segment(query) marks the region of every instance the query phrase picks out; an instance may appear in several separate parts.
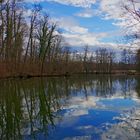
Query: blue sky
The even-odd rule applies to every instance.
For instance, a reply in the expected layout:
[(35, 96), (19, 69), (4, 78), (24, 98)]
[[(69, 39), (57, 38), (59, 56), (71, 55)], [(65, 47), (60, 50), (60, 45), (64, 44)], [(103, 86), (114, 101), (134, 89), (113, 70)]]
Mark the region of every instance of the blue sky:
[[(42, 7), (44, 11), (50, 15), (52, 21), (57, 23), (62, 32), (62, 36), (63, 36), (65, 41), (69, 46), (76, 47), (82, 47), (86, 45), (88, 45), (93, 48), (96, 46), (97, 47), (105, 47), (110, 49), (114, 49), (118, 50), (118, 49), (127, 47), (129, 46), (128, 42), (124, 41), (123, 43), (123, 36), (126, 34), (132, 34), (132, 32), (135, 32), (135, 29), (131, 29), (131, 32), (124, 29), (126, 28), (123, 27), (127, 27), (129, 22), (129, 26), (134, 23), (136, 22), (133, 18), (129, 18), (132, 17), (129, 13), (125, 13), (124, 9), (121, 6), (122, 4), (129, 5), (131, 9), (130, 3), (129, 0), (36, 0), (36, 2), (39, 2)], [(32, 0), (26, 0), (24, 1), (31, 2), (35, 2)], [(138, 3), (136, 8), (140, 8), (140, 3), (139, 5)]]

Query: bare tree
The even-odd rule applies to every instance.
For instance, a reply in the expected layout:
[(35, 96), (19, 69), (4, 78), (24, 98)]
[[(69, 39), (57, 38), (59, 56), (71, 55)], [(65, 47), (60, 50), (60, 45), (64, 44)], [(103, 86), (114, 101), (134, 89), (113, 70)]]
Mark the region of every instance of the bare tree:
[(88, 55), (89, 47), (87, 44), (84, 48), (84, 52), (83, 61), (84, 72), (88, 73), (88, 63), (87, 65), (88, 61), (87, 63), (88, 59)]
[(106, 73), (111, 73), (112, 72), (112, 68), (115, 58), (115, 53), (111, 51), (110, 52), (106, 49), (102, 48), (97, 50), (96, 51), (96, 70), (97, 72)]
[(51, 56), (51, 51), (52, 47), (51, 49), (52, 45), (53, 47), (57, 44), (52, 44), (54, 43), (54, 39), (56, 39), (56, 35), (54, 33), (56, 29), (56, 24), (54, 24), (50, 25), (49, 23), (48, 16), (45, 16), (44, 18), (39, 21), (39, 26), (37, 31), (37, 35), (36, 35), (39, 42), (39, 58), (41, 62), (41, 73), (43, 73), (43, 69), (46, 56), (47, 56), (47, 61), (50, 62)]
[(38, 13), (39, 15), (40, 7), (38, 5), (34, 5), (34, 7), (32, 11), (32, 13), (30, 19), (29, 34), (28, 38), (27, 45), (24, 58), (24, 65), (25, 63), (26, 62), (29, 50), (30, 48), (30, 56), (32, 60), (33, 56), (33, 41), (34, 33), (36, 28)]

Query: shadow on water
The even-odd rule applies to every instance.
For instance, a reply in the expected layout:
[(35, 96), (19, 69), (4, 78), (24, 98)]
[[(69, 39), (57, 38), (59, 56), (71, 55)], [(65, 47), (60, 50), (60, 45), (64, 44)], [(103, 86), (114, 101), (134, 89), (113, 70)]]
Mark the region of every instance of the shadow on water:
[[(26, 80), (4, 80), (0, 82), (0, 140), (28, 139), (32, 139), (45, 138), (49, 135), (53, 134), (55, 130), (57, 124), (62, 121), (64, 117), (62, 112), (69, 106), (79, 103), (74, 101), (75, 97), (82, 98), (80, 101), (80, 105), (83, 100), (89, 102), (91, 97), (98, 98), (106, 99), (114, 97), (132, 98), (132, 91), (138, 94), (134, 96), (140, 96), (140, 80), (133, 77), (125, 77), (97, 76), (86, 76), (78, 77), (78, 76), (67, 78), (37, 78)], [(72, 103), (70, 102), (71, 98), (73, 101)]]

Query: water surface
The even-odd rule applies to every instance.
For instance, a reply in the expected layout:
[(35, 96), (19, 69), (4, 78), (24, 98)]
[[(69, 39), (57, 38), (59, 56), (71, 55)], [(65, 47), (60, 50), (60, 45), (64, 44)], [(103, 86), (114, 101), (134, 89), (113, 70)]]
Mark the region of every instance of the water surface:
[(89, 75), (87, 76), (75, 76), (68, 78), (37, 78), (22, 80), (1, 80), (0, 83), (0, 139), (3, 140), (73, 140), (140, 140), (140, 98), (139, 100), (140, 92), (140, 78), (131, 76), (132, 77), (118, 76), (95, 76)]

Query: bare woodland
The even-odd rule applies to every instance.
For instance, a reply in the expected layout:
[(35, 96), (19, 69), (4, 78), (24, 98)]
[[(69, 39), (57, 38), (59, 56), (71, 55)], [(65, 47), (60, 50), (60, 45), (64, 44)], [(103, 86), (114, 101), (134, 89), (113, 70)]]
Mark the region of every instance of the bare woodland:
[[(32, 6), (30, 15), (27, 15), (26, 8), (23, 4), (23, 0), (0, 0), (0, 77), (19, 76), (19, 77), (26, 76), (64, 75), (79, 73), (106, 73), (110, 74), (113, 73), (122, 72), (132, 73), (140, 70), (140, 50), (134, 53), (133, 51), (127, 49), (123, 50), (121, 56), (121, 60), (118, 62), (116, 58), (116, 53), (100, 47), (97, 51), (91, 51), (87, 44), (83, 49), (83, 54), (76, 51), (73, 51), (68, 47), (63, 44), (64, 40), (59, 31), (59, 26), (55, 23), (51, 22), (50, 17), (46, 14), (42, 13), (40, 5), (36, 5)], [(131, 13), (135, 20), (140, 21), (140, 11), (135, 10), (135, 5), (137, 2), (133, 0), (129, 0), (132, 4), (134, 8), (124, 5), (123, 7), (126, 11)], [(134, 37), (138, 38), (138, 33)]]

